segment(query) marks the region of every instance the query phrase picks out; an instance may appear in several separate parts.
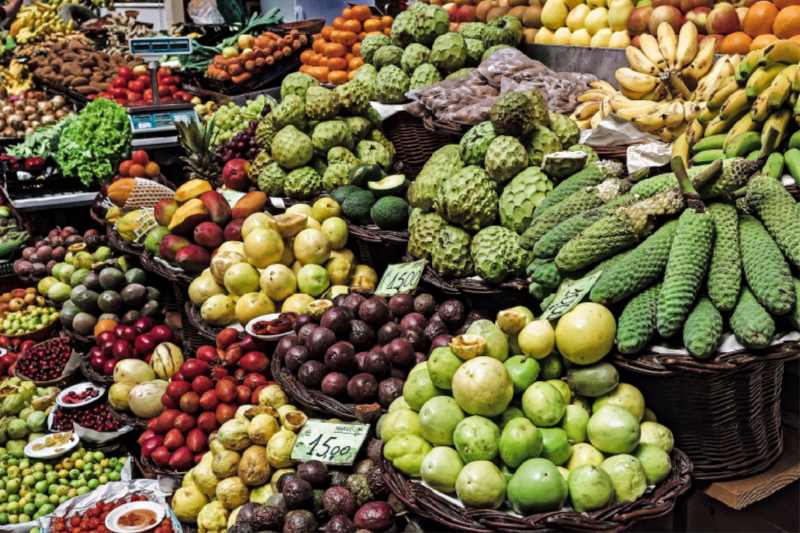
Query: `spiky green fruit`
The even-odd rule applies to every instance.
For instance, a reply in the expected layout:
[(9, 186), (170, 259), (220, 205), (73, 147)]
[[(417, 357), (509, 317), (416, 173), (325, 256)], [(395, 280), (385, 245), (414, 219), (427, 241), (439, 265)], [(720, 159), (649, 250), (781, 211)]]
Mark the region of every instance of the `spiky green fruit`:
[(381, 131), (377, 130), (371, 130), (366, 137), (366, 140), (379, 143), (387, 150), (389, 154), (391, 159), (394, 160), (396, 153), (394, 145)]
[(443, 276), (459, 278), (472, 275), (474, 271), (473, 261), (470, 255), (470, 235), (462, 229), (452, 226), (444, 226), (437, 235), (431, 254), (432, 267)]
[(306, 94), (306, 113), (310, 119), (322, 121), (335, 118), (339, 112), (341, 104), (335, 92), (322, 87), (311, 87)]
[(729, 322), (736, 339), (745, 347), (753, 349), (760, 349), (768, 347), (775, 334), (775, 322), (765, 308), (761, 305), (748, 287), (744, 285), (740, 296)]
[(466, 56), (465, 66), (470, 67), (477, 67), (481, 62), (482, 57), (485, 51), (485, 49), (482, 43), (479, 39), (474, 39), (466, 38), (464, 39), (467, 52), (467, 58)]
[(508, 15), (504, 15), (488, 22), (483, 30), (481, 38), (485, 48), (489, 48), (498, 45), (506, 45), (514, 47), (518, 46), (522, 38), (523, 32), (523, 27), (522, 23), (518, 18)]
[(563, 278), (562, 274), (552, 260), (545, 260), (535, 259), (528, 268), (530, 279), (534, 282), (538, 283), (543, 289), (550, 290), (554, 290), (558, 288)]
[(435, 241), (441, 229), (447, 225), (447, 222), (436, 213), (429, 213), (419, 216), (413, 224), (411, 219), (409, 222), (409, 241), (408, 248), (410, 253), (417, 259), (423, 259), (430, 260)]
[(287, 96), (292, 95), (298, 96), (305, 100), (308, 89), (315, 87), (320, 87), (319, 81), (307, 74), (299, 72), (293, 72), (284, 78), (281, 84), (281, 100), (285, 99)]
[(312, 137), (312, 145), (316, 153), (326, 158), (329, 149), (336, 147), (342, 147), (351, 150), (355, 147), (350, 129), (344, 122), (336, 120), (329, 121), (321, 122), (314, 130)]
[(401, 60), (404, 52), (402, 48), (392, 45), (380, 47), (374, 54), (372, 60), (373, 66), (380, 72), (385, 67), (391, 65), (399, 67), (401, 66)]
[(548, 128), (538, 124), (533, 127), (531, 132), (522, 139), (524, 145), (530, 158), (530, 164), (541, 167), (545, 155), (556, 153), (562, 150), (561, 142), (558, 137)]
[(499, 210), (501, 225), (519, 234), (523, 232), (531, 223), (534, 210), (553, 189), (553, 183), (544, 173), (533, 167), (528, 167), (514, 177), (504, 188), (500, 199)]
[(309, 162), (313, 156), (314, 152), (312, 142), (310, 138), (302, 132), (293, 126), (286, 126), (277, 133), (271, 144), (272, 158), (285, 168), (292, 169), (303, 166)]
[(413, 33), (414, 40), (419, 43), (429, 46), (433, 44), (437, 37), (449, 32), (450, 22), (449, 16), (443, 8), (438, 6), (429, 5), (418, 12), (415, 22)]
[(403, 103), (407, 101), (405, 94), (409, 89), (410, 78), (398, 67), (390, 65), (380, 70), (373, 86), (373, 94), (376, 100), (384, 104), (396, 104)]
[(360, 53), (363, 61), (367, 64), (373, 65), (374, 56), (378, 50), (384, 47), (390, 46), (392, 43), (391, 39), (386, 35), (378, 33), (368, 35), (362, 42)]
[(498, 206), (498, 199), (494, 183), (486, 172), (478, 166), (469, 166), (463, 168), (460, 172), (444, 181), (437, 192), (434, 207), (441, 217), (453, 224), (457, 224), (470, 231), (476, 231), (493, 223), (497, 216)]
[(749, 180), (746, 199), (749, 206), (759, 217), (778, 246), (786, 257), (796, 266), (800, 267), (800, 220), (794, 199), (779, 180), (766, 176), (757, 176)]
[(346, 83), (338, 86), (334, 90), (339, 98), (342, 113), (361, 116), (366, 115), (367, 111), (371, 108), (370, 103), (372, 84), (365, 81), (354, 78)]
[(389, 170), (392, 163), (392, 159), (390, 153), (382, 144), (373, 141), (361, 140), (356, 146), (355, 153), (359, 160), (364, 164), (377, 164), (385, 171)]
[(475, 165), (484, 166), (486, 154), (491, 143), (496, 139), (498, 135), (495, 131), (490, 121), (486, 121), (471, 128), (462, 138), (459, 144), (459, 153), (464, 162), (468, 165)]
[(336, 119), (345, 123), (349, 127), (353, 139), (356, 143), (366, 138), (372, 128), (371, 122), (366, 118), (362, 116), (353, 116), (341, 117), (341, 116)]
[(416, 68), (411, 75), (409, 83), (409, 90), (413, 90), (421, 87), (425, 87), (441, 80), (441, 75), (437, 69), (431, 63), (424, 63)]
[(780, 315), (788, 313), (793, 309), (796, 303), (796, 297), (790, 269), (788, 264), (775, 243), (759, 220), (752, 216), (741, 216), (738, 223), (741, 246), (741, 260), (747, 282), (754, 295), (762, 306), (773, 315)]
[(282, 100), (280, 104), (271, 111), (273, 124), (276, 129), (280, 130), (290, 125), (302, 130), (306, 129), (308, 121), (306, 110), (305, 101), (300, 96), (294, 95), (288, 95)]
[(463, 67), (467, 58), (467, 47), (464, 38), (456, 33), (447, 33), (437, 37), (433, 44), (431, 51), (430, 62), (437, 68), (447, 72), (453, 72)]
[(287, 174), (277, 162), (273, 162), (264, 168), (258, 176), (257, 183), (259, 190), (271, 197), (282, 196), (284, 189), (284, 184)]
[(410, 77), (416, 69), (416, 68), (425, 63), (429, 63), (430, 59), (431, 50), (427, 47), (421, 44), (415, 43), (411, 43), (404, 51), (401, 60), (401, 67)]
[(708, 297), (701, 296), (697, 301), (693, 309), (687, 318), (683, 331), (683, 342), (690, 354), (694, 357), (700, 359), (706, 359), (715, 353), (723, 332), (723, 317)]
[[(491, 283), (500, 283), (519, 267), (519, 262), (523, 260), (518, 251), (518, 247), (516, 243), (517, 237), (516, 233), (500, 226), (490, 226), (483, 229), (474, 236), (471, 250), (476, 272), (482, 278)], [(530, 264), (529, 259), (524, 265)]]
[(481, 58), (481, 62), (484, 62), (496, 52), (503, 49), (512, 49), (516, 48), (505, 44), (499, 44), (495, 45), (486, 48), (484, 53)]
[(656, 284), (633, 297), (625, 307), (618, 321), (617, 334), (617, 348), (621, 354), (632, 354), (640, 351), (649, 344), (656, 332), (656, 318), (658, 307), (659, 295), (661, 288), (661, 284)]
[(709, 298), (716, 308), (722, 311), (728, 311), (733, 309), (737, 301), (740, 289), (742, 276), (742, 262), (740, 254), (738, 219), (735, 208), (728, 204), (712, 203), (707, 206), (713, 218), (715, 229), (715, 238), (707, 280), (707, 290)]
[(486, 170), (492, 179), (499, 184), (503, 184), (511, 179), (527, 167), (529, 163), (528, 154), (522, 144), (514, 137), (502, 135), (495, 138), (490, 144), (484, 161)]
[(582, 151), (588, 155), (587, 164), (589, 164), (600, 161), (599, 156), (595, 150), (588, 146), (583, 144), (574, 144), (566, 150), (571, 151)]
[(256, 128), (256, 143), (259, 148), (266, 151), (271, 151), (271, 145), (272, 141), (279, 130), (280, 129), (275, 128), (272, 118), (272, 113), (270, 112), (260, 120)]
[(261, 151), (255, 158), (250, 165), (248, 172), (248, 177), (251, 182), (257, 182), (258, 177), (263, 170), (270, 164), (273, 162), (269, 152), (265, 151)]
[(410, 187), (408, 197), (410, 204), (428, 213), (432, 210), (437, 191), (443, 181), (459, 172), (463, 168), (464, 163), (459, 156), (459, 145), (452, 144), (445, 146), (434, 152)]
[(327, 156), (327, 161), (329, 165), (334, 163), (341, 162), (347, 163), (352, 168), (353, 168), (361, 163), (357, 157), (349, 150), (343, 147), (336, 147), (329, 150)]
[(550, 124), (550, 128), (558, 137), (562, 145), (562, 149), (567, 150), (572, 146), (578, 143), (580, 136), (580, 130), (575, 122), (567, 116), (557, 113), (549, 113)]
[(287, 175), (284, 184), (284, 193), (291, 198), (303, 200), (314, 198), (322, 192), (322, 180), (318, 173), (310, 167), (301, 167), (294, 170)]
[(480, 22), (472, 22), (468, 23), (461, 24), (457, 32), (458, 34), (467, 39), (481, 40), (483, 29), (485, 28), (485, 24)]
[(493, 105), (491, 111), (491, 122), (496, 132), (501, 135), (505, 135), (521, 137), (531, 132), (536, 123), (536, 119), (532, 101), (525, 92), (510, 92), (500, 97)]
[(330, 192), (339, 187), (344, 186), (349, 184), (348, 174), (352, 168), (347, 163), (341, 162), (329, 164), (324, 173), (322, 179), (324, 189)]
[[(399, 47), (406, 47), (415, 42), (414, 34), (414, 30), (416, 19), (416, 15), (410, 11), (405, 11), (398, 14), (392, 25), (390, 42)], [(424, 4), (420, 3), (422, 8)], [(362, 49), (362, 58), (363, 56), (363, 47)]]

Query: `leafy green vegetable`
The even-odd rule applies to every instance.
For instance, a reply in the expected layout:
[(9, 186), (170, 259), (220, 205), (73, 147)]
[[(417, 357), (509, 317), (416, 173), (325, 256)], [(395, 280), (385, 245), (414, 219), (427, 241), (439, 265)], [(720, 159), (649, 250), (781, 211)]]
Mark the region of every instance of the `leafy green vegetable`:
[(76, 115), (69, 114), (55, 125), (39, 128), (33, 134), (26, 136), (22, 144), (7, 147), (6, 152), (13, 157), (25, 159), (32, 157), (41, 157), (45, 159), (57, 153), (58, 143), (61, 135), (68, 125), (75, 119)]
[(72, 121), (61, 136), (58, 148), (57, 160), (65, 176), (78, 176), (87, 188), (94, 183), (102, 184), (112, 176), (123, 155), (129, 151), (132, 133), (128, 116), (124, 107), (104, 98), (97, 98), (81, 111), (77, 118)]

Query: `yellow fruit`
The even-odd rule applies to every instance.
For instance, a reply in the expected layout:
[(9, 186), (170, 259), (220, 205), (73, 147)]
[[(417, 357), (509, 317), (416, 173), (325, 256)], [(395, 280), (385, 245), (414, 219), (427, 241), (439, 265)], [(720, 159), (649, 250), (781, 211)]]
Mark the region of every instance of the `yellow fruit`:
[(529, 355), (536, 359), (542, 359), (548, 356), (552, 351), (555, 344), (555, 333), (549, 321), (543, 320), (532, 321), (519, 332), (518, 343), (523, 354)]
[(593, 303), (581, 303), (560, 318), (555, 330), (556, 344), (558, 349), (562, 356), (577, 364), (584, 365), (591, 364), (600, 360), (610, 351), (613, 345), (616, 332), (616, 323), (613, 315), (606, 307)]
[(591, 11), (590, 7), (584, 4), (580, 4), (570, 11), (566, 19), (566, 24), (570, 31), (575, 32), (586, 27), (584, 22), (586, 18)]
[(570, 43), (571, 33), (569, 29), (565, 27), (562, 27), (555, 32), (552, 44), (563, 45), (569, 45)]
[(591, 42), (592, 37), (586, 29), (579, 29), (576, 31), (574, 31), (570, 37), (570, 41), (569, 44), (573, 46), (589, 46)]
[(563, 0), (549, 0), (544, 6), (541, 13), (541, 21), (543, 26), (552, 30), (557, 30), (565, 26), (567, 17), (569, 13), (569, 9)]
[(601, 29), (609, 27), (608, 20), (608, 10), (603, 7), (599, 7), (592, 10), (584, 21), (585, 27), (590, 34), (594, 35), (598, 33)]

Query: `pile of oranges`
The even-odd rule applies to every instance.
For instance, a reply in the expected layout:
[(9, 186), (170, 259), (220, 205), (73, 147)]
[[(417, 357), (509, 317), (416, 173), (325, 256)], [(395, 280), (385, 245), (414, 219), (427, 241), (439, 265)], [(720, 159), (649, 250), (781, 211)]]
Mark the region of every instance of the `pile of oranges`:
[(800, 43), (800, 0), (779, 0), (765, 1), (759, 0), (754, 3), (747, 1), (748, 8), (739, 8), (746, 12), (741, 21), (741, 31), (729, 34), (722, 41), (720, 51), (724, 54), (738, 53), (744, 55), (753, 50), (763, 48), (780, 39), (789, 39)]
[(368, 6), (357, 5), (343, 9), (342, 16), (334, 19), (332, 26), (325, 26), (320, 34), (314, 35), (312, 49), (304, 51), (300, 56), (302, 65), (299, 70), (313, 77), (321, 83), (330, 83), (334, 85), (340, 85), (352, 79), (357, 69), (364, 63), (360, 56), (361, 42), (370, 34), (381, 33), (390, 36), (393, 18), (389, 16), (374, 16)]

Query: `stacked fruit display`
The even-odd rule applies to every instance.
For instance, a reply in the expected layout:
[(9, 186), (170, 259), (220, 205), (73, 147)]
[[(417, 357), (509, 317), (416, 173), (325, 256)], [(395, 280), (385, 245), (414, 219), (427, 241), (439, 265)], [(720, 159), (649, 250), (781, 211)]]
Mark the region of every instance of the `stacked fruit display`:
[(236, 83), (240, 83), (268, 69), (277, 63), (297, 53), (308, 44), (308, 37), (297, 30), (292, 30), (281, 37), (274, 32), (268, 31), (256, 36), (245, 34), (239, 36), (234, 46), (225, 47), (220, 55), (216, 55), (206, 70), (206, 77), (224, 80), (230, 80)]
[(408, 219), (411, 209), (406, 200), (409, 184), (404, 175), (387, 176), (377, 164), (355, 166), (348, 174), (348, 184), (336, 187), (330, 191), (331, 198), (341, 204), (342, 215), (352, 223), (362, 225), (374, 224), (381, 230), (405, 230), (408, 225)]
[(0, 296), (0, 333), (10, 336), (23, 335), (44, 328), (59, 317), (59, 313), (54, 307), (48, 306), (44, 297), (33, 286), (25, 289), (15, 289)]
[[(93, 526), (98, 528), (104, 524), (107, 516), (115, 509), (129, 503), (149, 501), (146, 495), (139, 496), (135, 494), (128, 498), (121, 498), (107, 503), (103, 500), (99, 500), (93, 508), (86, 509), (84, 513), (75, 512), (72, 516), (62, 517), (55, 517), (55, 525), (56, 531), (68, 531), (74, 528), (81, 530), (91, 531)], [(173, 533), (173, 524), (171, 518), (166, 518), (154, 528), (154, 533)]]
[[(504, 95), (492, 107), (491, 120), (474, 127), (463, 137), (459, 145), (447, 145), (433, 154), (407, 193), (410, 203), (415, 209), (409, 219), (409, 251), (415, 258), (429, 260), (436, 271), (448, 278), (462, 278), (477, 274), (490, 283), (499, 283), (509, 276), (522, 276), (530, 259), (529, 254), (518, 246), (519, 235), (527, 228), (534, 216), (534, 211), (552, 190), (554, 183), (582, 169), (588, 162), (597, 162), (597, 154), (589, 148), (578, 144), (578, 127), (564, 115), (549, 113), (540, 93), (529, 91)], [(599, 168), (590, 163), (588, 172), (621, 174), (620, 164), (610, 163)]]
[(12, 96), (8, 100), (0, 98), (0, 137), (21, 137), (31, 135), (42, 127), (53, 125), (72, 113), (70, 109), (65, 107), (65, 100), (59, 94), (48, 101), (43, 92), (23, 92), (17, 97)]
[(124, 426), (116, 420), (112, 414), (108, 403), (91, 403), (93, 404), (70, 409), (58, 409), (54, 412), (51, 430), (64, 432), (74, 430), (74, 423), (85, 428), (100, 432), (117, 432)]
[[(115, 100), (118, 104), (125, 105), (141, 102), (147, 103), (154, 101), (150, 73), (145, 65), (138, 65), (132, 69), (126, 66), (120, 67), (117, 73), (117, 77), (111, 83), (107, 91), (99, 93), (97, 96)], [(180, 79), (174, 76), (171, 68), (166, 66), (158, 68), (157, 75), (157, 91), (160, 102), (175, 101), (190, 102), (193, 96), (181, 90), (181, 84)]]
[(56, 403), (56, 398), (61, 390), (55, 387), (42, 388), (37, 386), (31, 381), (22, 381), (16, 377), (12, 377), (0, 382), (0, 395), (4, 416), (0, 424), (0, 436), (5, 437), (4, 446), (9, 453), (19, 458), (24, 457), (23, 450), (30, 439), (42, 436), (46, 433), (46, 418)]
[(180, 336), (173, 333), (171, 329), (164, 325), (157, 325), (155, 319), (148, 317), (141, 317), (131, 325), (119, 324), (112, 319), (100, 319), (94, 329), (97, 346), (93, 347), (87, 355), (90, 365), (95, 372), (109, 376), (113, 375), (118, 362), (126, 359), (137, 358), (149, 363), (157, 346), (163, 343), (171, 343), (179, 347), (183, 344)]
[(392, 17), (373, 15), (368, 6), (357, 5), (343, 9), (342, 16), (334, 18), (332, 26), (325, 26), (319, 34), (314, 36), (312, 49), (304, 51), (300, 57), (302, 64), (299, 71), (311, 76), (321, 83), (330, 83), (334, 85), (340, 85), (352, 79), (357, 69), (364, 64), (359, 53), (364, 40), (371, 35), (389, 35), (394, 21)]
[[(82, 237), (75, 228), (68, 226), (62, 229), (58, 228), (52, 229), (46, 238), (36, 242), (35, 246), (25, 248), (22, 253), (22, 258), (14, 262), (15, 272), (21, 276), (41, 279), (52, 274), (52, 270), (57, 264), (65, 262), (73, 264), (75, 255), (82, 252), (89, 255), (91, 259), (84, 261), (90, 264), (97, 262), (102, 262), (110, 258), (111, 252), (109, 248), (105, 246), (107, 240), (106, 236), (101, 236), (97, 230), (93, 229), (87, 230)], [(46, 290), (40, 292), (46, 295)], [(9, 224), (5, 227), (14, 227)], [(85, 255), (80, 256), (85, 259)]]
[[(435, 490), (456, 495), (466, 507), (496, 509), (507, 499), (518, 514), (524, 515), (561, 510), (569, 498), (575, 511), (586, 512), (641, 498), (648, 486), (659, 484), (671, 471), (672, 434), (647, 410), (640, 390), (621, 382), (614, 366), (598, 361), (612, 348), (616, 326), (612, 313), (598, 304), (581, 304), (560, 318), (554, 330), (549, 321), (534, 321), (532, 312), (522, 306), (500, 312), (495, 323), (485, 319), (473, 323), (468, 332), (433, 350), (428, 360), (413, 369), (403, 388), (403, 395), (395, 400), (379, 425), (380, 437), (386, 442), (384, 454), (398, 470), (412, 477), (419, 477)], [(562, 355), (568, 364), (575, 364), (562, 382)]]
[[(549, 44), (598, 47), (623, 48), (631, 43), (628, 27), (629, 16), (634, 10), (634, 3), (629, 0), (611, 0), (610, 2), (589, 0), (548, 0), (540, 6), (531, 6), (530, 9), (515, 7), (508, 13), (518, 16), (528, 28), (537, 29), (535, 33), (527, 29), (526, 40), (538, 44)], [(532, 34), (533, 40), (528, 39)]]
[[(125, 160), (120, 163), (116, 175), (110, 180), (104, 183), (96, 196), (91, 208), (94, 214), (112, 224), (117, 223), (122, 216), (122, 210), (132, 189), (135, 178), (150, 180), (158, 184), (175, 188), (161, 173), (161, 169), (155, 161), (151, 161), (146, 151), (138, 150), (132, 153), (131, 159)], [(114, 192), (109, 195), (109, 190), (114, 183), (128, 179), (114, 186)], [(106, 198), (114, 205), (110, 208), (106, 208)]]
[(0, 376), (3, 379), (14, 377), (14, 364), (24, 350), (34, 345), (36, 341), (30, 340), (21, 341), (23, 340), (19, 337), (10, 338), (4, 335), (0, 335), (0, 348), (6, 349), (6, 353), (0, 357)]

